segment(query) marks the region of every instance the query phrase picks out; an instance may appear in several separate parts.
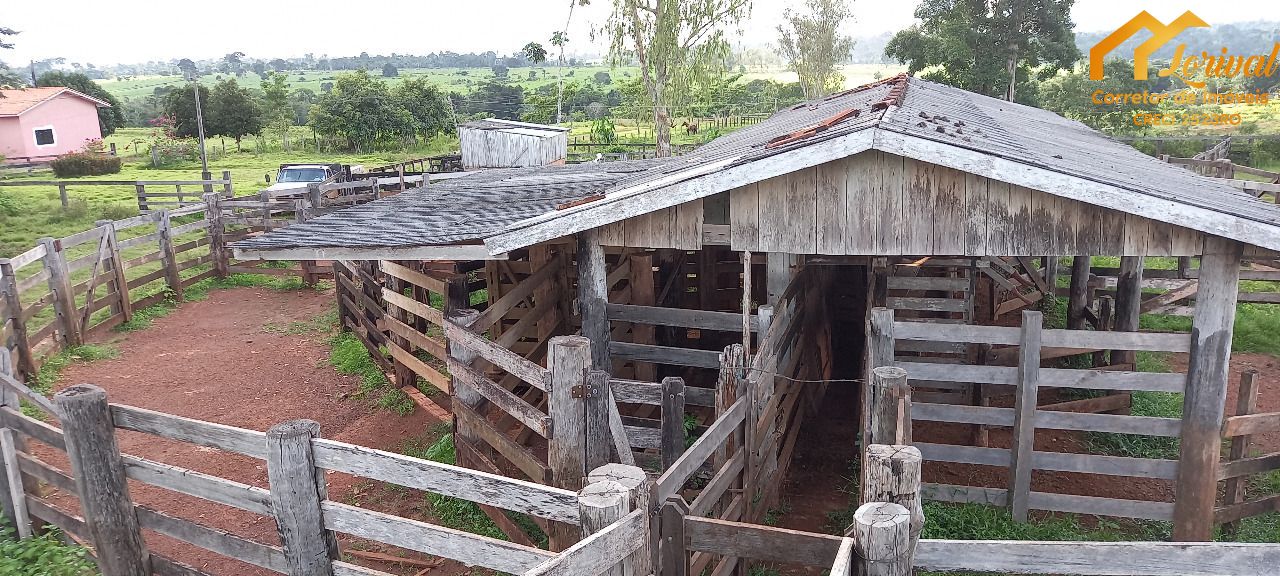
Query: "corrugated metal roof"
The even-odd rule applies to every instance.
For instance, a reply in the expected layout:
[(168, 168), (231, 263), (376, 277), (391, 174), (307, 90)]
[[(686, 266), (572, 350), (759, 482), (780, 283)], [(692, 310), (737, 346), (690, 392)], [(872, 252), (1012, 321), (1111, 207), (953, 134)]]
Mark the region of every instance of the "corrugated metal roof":
[(903, 75), (781, 110), (762, 122), (724, 135), (686, 155), (662, 160), (492, 171), (437, 186), (425, 194), (410, 193), (352, 208), (334, 215), (237, 243), (235, 247), (250, 250), (297, 247), (386, 247), (423, 246), (482, 239), (505, 231), (559, 218), (556, 206), (598, 195), (624, 202), (639, 189), (654, 191), (722, 169), (739, 166), (868, 129), (876, 129), (965, 148), (1010, 161), (1237, 218), (1272, 225), (1280, 224), (1280, 206), (1264, 203), (1224, 183), (1160, 161), (1081, 124), (1041, 109), (1015, 104)]
[(544, 135), (551, 135), (569, 132), (570, 128), (558, 126), (537, 124), (491, 118), (487, 119), (475, 120), (462, 124), (459, 128), (482, 130), (508, 131), (521, 134)]

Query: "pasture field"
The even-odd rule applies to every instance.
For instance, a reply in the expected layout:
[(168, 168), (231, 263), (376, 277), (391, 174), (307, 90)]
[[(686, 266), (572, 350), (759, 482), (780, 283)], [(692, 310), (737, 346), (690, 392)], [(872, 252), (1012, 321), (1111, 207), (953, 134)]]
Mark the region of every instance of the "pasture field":
[[(421, 78), (442, 89), (463, 93), (470, 92), (475, 85), (497, 79), (490, 68), (432, 68), (428, 69), (401, 69), (396, 77), (382, 78), (393, 86), (406, 78)], [(184, 83), (180, 76), (140, 76), (97, 81), (108, 91), (120, 98), (139, 99), (152, 95), (156, 88), (180, 86)], [(845, 79), (845, 87), (854, 87), (905, 71), (905, 65), (851, 64), (840, 67)], [(512, 84), (522, 86), (527, 92), (556, 83), (556, 66), (550, 65), (509, 69), (507, 81)], [(598, 65), (566, 68), (566, 81), (593, 82), (596, 73), (603, 71), (611, 75), (611, 86), (638, 76), (638, 68)], [(332, 82), (337, 75), (349, 71), (345, 70), (301, 70), (285, 72), (292, 89), (307, 88), (319, 94), (323, 83)], [(758, 70), (749, 68), (740, 81), (747, 82), (757, 79), (790, 82), (798, 81), (795, 73), (781, 69)], [(260, 88), (261, 78), (251, 71), (235, 78), (241, 86), (256, 89)], [(221, 77), (231, 75), (203, 75), (199, 81), (211, 87)], [(381, 79), (381, 70), (370, 70), (371, 74)]]

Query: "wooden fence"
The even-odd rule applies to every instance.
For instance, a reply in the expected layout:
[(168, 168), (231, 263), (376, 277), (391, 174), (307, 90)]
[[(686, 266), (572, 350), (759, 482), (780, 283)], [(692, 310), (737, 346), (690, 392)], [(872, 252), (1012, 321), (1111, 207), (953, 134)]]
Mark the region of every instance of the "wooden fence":
[[(0, 445), (4, 450), (1, 498), (5, 516), (25, 537), (48, 523), (93, 548), (93, 556), (104, 576), (151, 574), (203, 575), (202, 571), (145, 550), (144, 529), (278, 573), (296, 575), (377, 575), (385, 573), (342, 561), (336, 532), (507, 573), (562, 573), (553, 567), (581, 563), (581, 554), (590, 553), (600, 573), (648, 544), (647, 524), (642, 513), (625, 514), (641, 496), (624, 491), (614, 494), (615, 484), (589, 486), (578, 493), (473, 470), (324, 439), (315, 421), (288, 421), (263, 432), (200, 421), (109, 402), (103, 389), (88, 385), (73, 386), (47, 400), (8, 376), (0, 373)], [(503, 541), (347, 504), (328, 498), (326, 472), (338, 472), (458, 498), (555, 522), (592, 535), (577, 548), (577, 555), (562, 557), (536, 547)], [(118, 452), (115, 430), (127, 430), (260, 459), (267, 470), (268, 486), (258, 487)], [(176, 510), (159, 510), (132, 502), (126, 481), (130, 480), (271, 518), (279, 527), (281, 547), (251, 540), (206, 526)], [(22, 414), (17, 400), (26, 400), (61, 422), (61, 428)], [(70, 467), (57, 467), (46, 454), (49, 448), (66, 457)], [(57, 489), (56, 495), (39, 488), (42, 484)], [(41, 444), (43, 458), (31, 450)]]
[[(110, 180), (52, 180), (0, 181), (0, 187), (57, 187), (62, 207), (68, 207), (69, 201), (68, 189), (72, 187), (91, 186), (101, 186), (134, 187), (140, 213), (147, 213), (158, 210), (181, 208), (202, 203), (203, 194), (214, 191), (216, 186), (226, 198), (234, 196), (230, 171), (223, 171), (220, 179), (151, 181), (135, 180), (122, 181)], [(182, 190), (184, 186), (188, 187), (187, 191)], [(156, 191), (159, 187), (164, 191)]]

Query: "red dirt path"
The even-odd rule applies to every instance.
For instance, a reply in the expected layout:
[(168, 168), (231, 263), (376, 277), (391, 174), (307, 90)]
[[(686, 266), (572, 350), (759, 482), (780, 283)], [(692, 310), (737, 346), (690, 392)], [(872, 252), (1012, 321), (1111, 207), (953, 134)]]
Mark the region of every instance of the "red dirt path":
[[(272, 333), (265, 328), (311, 321), (331, 309), (334, 295), (312, 291), (279, 292), (255, 287), (214, 291), (206, 301), (187, 303), (146, 329), (117, 337), (113, 343), (121, 352), (119, 358), (68, 366), (58, 386), (89, 382), (105, 388), (111, 401), (259, 431), (286, 420), (304, 418), (319, 421), (323, 437), (391, 451), (397, 451), (407, 439), (423, 436), (436, 422), (421, 409), (404, 418), (369, 406), (365, 401), (347, 398), (358, 388), (358, 379), (338, 374), (328, 363), (327, 334), (313, 332), (296, 335)], [(265, 464), (260, 460), (123, 430), (119, 437), (122, 452), (262, 487), (268, 485)], [(138, 503), (260, 542), (279, 544), (272, 519), (131, 482), (131, 494)], [(333, 473), (328, 478), (330, 499), (429, 521), (420, 492), (388, 488), (385, 484)], [(148, 548), (216, 575), (270, 574), (274, 573), (148, 532)], [(400, 553), (344, 538), (344, 550), (361, 549)], [(448, 564), (429, 572), (434, 576), (466, 572), (462, 566)], [(418, 570), (375, 562), (371, 567), (410, 574)], [(57, 462), (55, 454), (40, 454)]]

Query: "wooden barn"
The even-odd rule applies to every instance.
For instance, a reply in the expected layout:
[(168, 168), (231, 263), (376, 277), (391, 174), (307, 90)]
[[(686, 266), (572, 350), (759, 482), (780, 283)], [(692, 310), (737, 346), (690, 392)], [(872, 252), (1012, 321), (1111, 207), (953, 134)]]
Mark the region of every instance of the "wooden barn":
[(564, 164), (567, 156), (567, 138), (569, 128), (520, 122), (493, 118), (468, 122), (458, 127), (461, 152), (464, 169), (469, 170), (492, 168), (512, 168)]
[[(237, 259), (334, 260), (341, 317), (407, 386), (427, 382), (450, 393), (460, 464), (574, 489), (592, 468), (607, 461), (638, 462), (656, 474), (659, 500), (689, 496), (689, 515), (756, 523), (777, 500), (803, 428), (823, 419), (846, 419), (849, 445), (831, 458), (845, 463), (869, 443), (911, 443), (924, 455), (925, 498), (1008, 506), (1020, 520), (1034, 509), (1173, 521), (1177, 540), (1207, 540), (1214, 524), (1247, 512), (1216, 507), (1222, 441), (1249, 428), (1224, 416), (1238, 280), (1251, 259), (1273, 259), (1280, 248), (1280, 208), (1224, 184), (1160, 161), (1052, 113), (901, 75), (784, 110), (678, 158), (491, 170), (354, 207), (232, 244)], [(1199, 282), (1191, 334), (1138, 333), (1142, 258), (1182, 256)], [(1156, 435), (1180, 440), (1177, 458), (1132, 458), (1036, 443), (1037, 430)], [(1056, 482), (1074, 475), (1159, 484), (1146, 495), (1080, 495), (1061, 492)], [(1045, 326), (1036, 304), (1058, 288), (1057, 261), (1073, 256), (1068, 327)], [(1127, 415), (1130, 392), (1181, 393), (1185, 401), (1182, 419)], [(1182, 374), (1138, 372), (1137, 351), (1188, 352), (1192, 361)], [(1120, 256), (1119, 284), (1111, 295), (1089, 281), (1089, 256)], [(464, 127), (463, 150), (478, 145), (506, 158), (509, 150), (469, 139)], [(901, 374), (884, 368), (905, 369), (909, 394), (891, 386)], [(895, 420), (876, 416), (906, 398)], [(733, 560), (701, 555), (701, 567)], [(515, 127), (470, 131), (505, 135)], [(486, 293), (467, 288), (483, 279)]]

